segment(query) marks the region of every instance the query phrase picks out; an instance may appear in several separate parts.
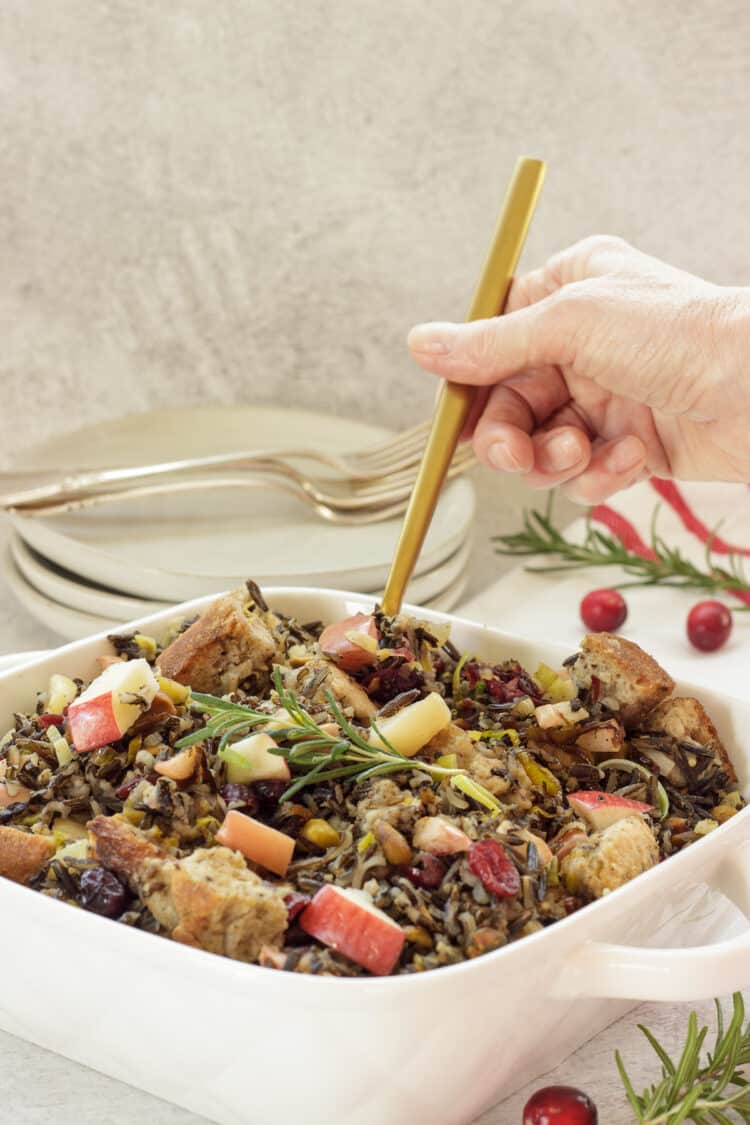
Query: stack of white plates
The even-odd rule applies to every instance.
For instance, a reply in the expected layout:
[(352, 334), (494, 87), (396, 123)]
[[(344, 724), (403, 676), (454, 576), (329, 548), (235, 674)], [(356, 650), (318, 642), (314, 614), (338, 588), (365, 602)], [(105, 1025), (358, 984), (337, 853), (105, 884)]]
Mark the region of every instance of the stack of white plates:
[[(240, 585), (249, 576), (259, 583), (336, 587), (378, 595), (385, 583), (401, 523), (401, 518), (364, 526), (342, 526), (323, 522), (311, 509), (281, 491), (265, 488), (186, 493), (119, 502), (87, 511), (36, 518), (14, 513), (4, 574), (15, 595), (33, 615), (64, 638), (73, 639), (111, 627), (169, 604)], [(56, 438), (29, 452), (28, 464), (36, 468), (73, 467), (87, 468), (144, 463), (252, 449), (317, 447), (344, 453), (363, 450), (391, 436), (382, 428), (311, 412), (268, 407), (234, 406), (162, 411), (126, 417)], [(476, 499), (471, 483), (462, 477), (445, 487), (407, 595), (409, 602), (447, 610), (457, 604), (465, 585)], [(325, 475), (316, 465), (306, 464), (311, 473)]]

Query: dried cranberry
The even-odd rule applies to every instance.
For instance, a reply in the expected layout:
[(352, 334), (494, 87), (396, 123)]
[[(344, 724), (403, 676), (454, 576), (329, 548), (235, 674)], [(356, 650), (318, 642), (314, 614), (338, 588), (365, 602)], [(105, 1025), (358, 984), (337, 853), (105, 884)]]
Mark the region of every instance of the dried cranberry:
[(114, 918), (122, 913), (127, 899), (127, 893), (124, 887), (113, 873), (102, 867), (93, 867), (84, 871), (81, 877), (80, 886), (80, 902), (83, 907), (106, 917)]
[(425, 853), (420, 857), (419, 866), (411, 866), (406, 868), (404, 873), (414, 885), (427, 890), (433, 890), (440, 886), (446, 872), (446, 868), (443, 862), (432, 854)]
[(470, 869), (481, 881), (486, 890), (500, 897), (513, 897), (519, 892), (521, 885), (519, 872), (501, 845), (496, 840), (485, 840), (473, 844), (469, 850), (468, 861)]
[(115, 793), (118, 798), (125, 800), (136, 787), (143, 778), (136, 776), (116, 789)]
[(289, 785), (289, 781), (268, 779), (254, 782), (251, 788), (251, 794), (256, 800), (256, 805), (263, 813), (271, 813), (275, 811), (279, 803), (280, 798)]
[(311, 901), (310, 896), (296, 892), (292, 892), (284, 898), (284, 902), (287, 909), (288, 921), (291, 923)]
[(406, 650), (398, 650), (380, 664), (375, 675), (361, 681), (366, 692), (373, 700), (382, 705), (403, 692), (423, 688), (425, 681), (424, 673), (418, 665), (414, 664), (412, 655)]
[(475, 688), (481, 679), (481, 669), (478, 661), (467, 661), (462, 670), (462, 675), (467, 681), (470, 689)]
[(523, 668), (515, 662), (510, 662), (506, 665), (497, 665), (492, 668), (492, 675), (490, 679), (483, 681), (491, 698), (497, 703), (510, 702), (528, 695), (536, 704), (541, 701), (540, 689)]
[(575, 1088), (567, 1086), (550, 1086), (537, 1091), (528, 1101), (523, 1111), (523, 1125), (598, 1125), (598, 1114), (595, 1104), (586, 1094)]
[(41, 727), (46, 730), (52, 726), (60, 726), (65, 722), (63, 714), (45, 713), (38, 716), (38, 722)]
[(238, 783), (228, 783), (220, 788), (220, 794), (228, 806), (235, 809), (240, 808), (251, 813), (257, 811), (258, 805), (258, 800), (255, 794), (249, 785)]

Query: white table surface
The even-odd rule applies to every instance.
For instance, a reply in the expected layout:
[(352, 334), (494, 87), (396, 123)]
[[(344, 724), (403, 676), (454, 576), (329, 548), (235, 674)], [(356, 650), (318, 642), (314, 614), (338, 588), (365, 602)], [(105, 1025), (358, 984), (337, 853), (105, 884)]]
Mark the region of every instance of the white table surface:
[[(0, 1088), (0, 1122), (27, 1125), (128, 1125), (135, 1121), (148, 1121), (158, 1125), (206, 1125), (203, 1119), (0, 1031), (0, 1055), (3, 1061)], [(658, 1074), (654, 1062), (636, 1024), (647, 1023), (670, 1049), (681, 1045), (690, 1005), (643, 1005), (591, 1040), (555, 1070), (504, 1101), (483, 1116), (480, 1125), (520, 1125), (524, 1103), (534, 1088), (551, 1083), (574, 1085), (586, 1090), (597, 1102), (601, 1125), (626, 1125), (634, 1120), (625, 1100), (613, 1060), (615, 1048), (623, 1054), (637, 1088)], [(488, 537), (502, 525), (516, 527), (518, 498), (510, 487), (500, 493), (496, 481), (479, 474), (480, 518), (468, 592), (474, 598), (501, 575), (504, 563), (493, 554)], [(31, 618), (0, 582), (0, 652), (45, 648), (59, 643), (59, 639)], [(711, 1023), (713, 1008), (709, 1002), (694, 1006), (701, 1017)], [(5, 543), (5, 527), (0, 523), (0, 550)]]

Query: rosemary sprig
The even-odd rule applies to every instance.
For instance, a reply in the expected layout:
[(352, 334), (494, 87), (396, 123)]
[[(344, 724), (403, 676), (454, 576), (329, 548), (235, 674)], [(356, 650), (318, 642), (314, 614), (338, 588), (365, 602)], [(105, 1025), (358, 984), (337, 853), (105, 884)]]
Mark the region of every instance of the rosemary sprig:
[[(656, 585), (700, 589), (708, 593), (730, 592), (744, 601), (750, 601), (750, 585), (741, 556), (734, 554), (727, 556), (727, 566), (718, 566), (712, 555), (712, 537), (706, 545), (704, 570), (692, 562), (677, 548), (670, 547), (657, 532), (658, 505), (654, 512), (651, 529), (651, 547), (655, 557), (643, 557), (628, 550), (619, 540), (594, 526), (588, 519), (585, 536), (581, 544), (570, 540), (554, 526), (549, 508), (543, 513), (536, 510), (525, 511), (522, 531), (494, 537), (497, 553), (513, 557), (538, 556), (555, 556), (561, 561), (547, 565), (528, 566), (526, 570), (536, 573), (561, 573), (585, 567), (620, 566), (633, 581), (618, 583), (618, 588)], [(734, 608), (750, 609), (750, 605)]]
[(707, 1025), (699, 1029), (695, 1012), (690, 1014), (686, 1039), (679, 1059), (674, 1061), (652, 1033), (646, 1027), (638, 1026), (661, 1062), (661, 1079), (637, 1095), (632, 1085), (619, 1052), (615, 1053), (616, 1064), (629, 1102), (640, 1125), (675, 1125), (688, 1120), (700, 1125), (732, 1125), (734, 1121), (750, 1122), (750, 1084), (739, 1068), (750, 1063), (750, 1022), (743, 1029), (744, 1005), (741, 993), (734, 993), (732, 1019), (725, 1029), (721, 1004), (716, 1000), (717, 1026), (714, 1050), (708, 1054), (705, 1064), (701, 1065), (701, 1051), (708, 1032)]
[[(360, 781), (405, 770), (423, 770), (435, 778), (465, 779), (465, 771), (436, 765), (402, 755), (389, 743), (374, 722), (371, 728), (379, 737), (386, 749), (373, 745), (351, 724), (330, 692), (326, 693), (328, 708), (340, 730), (340, 734), (331, 734), (316, 723), (300, 704), (295, 694), (285, 688), (279, 666), (274, 668), (273, 681), (280, 706), (290, 715), (291, 723), (286, 727), (274, 727), (273, 736), (278, 745), (273, 751), (287, 760), (294, 779), (280, 799), (288, 800), (303, 788), (322, 781), (353, 777)], [(180, 740), (176, 745), (181, 748), (209, 739), (218, 739), (218, 755), (231, 761), (231, 743), (273, 718), (269, 714), (210, 695), (194, 693), (191, 698), (191, 708), (208, 716), (205, 726)], [(490, 793), (472, 780), (474, 798), (489, 807), (490, 802), (499, 812), (499, 807)]]

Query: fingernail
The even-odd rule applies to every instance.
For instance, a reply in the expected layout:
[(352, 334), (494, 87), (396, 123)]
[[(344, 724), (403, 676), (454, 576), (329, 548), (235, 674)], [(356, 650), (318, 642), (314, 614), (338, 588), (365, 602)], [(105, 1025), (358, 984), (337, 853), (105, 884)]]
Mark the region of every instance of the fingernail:
[(489, 461), (492, 467), (497, 470), (507, 472), (518, 472), (522, 471), (523, 467), (507, 442), (500, 440), (492, 444), (489, 448), (487, 455)]
[(580, 446), (574, 435), (567, 433), (553, 435), (537, 445), (537, 468), (543, 472), (552, 473), (564, 472), (577, 464), (581, 459), (581, 453)]
[(425, 324), (416, 326), (409, 333), (407, 342), (409, 347), (412, 351), (426, 354), (441, 355), (449, 354), (453, 349), (456, 336), (456, 326), (445, 324)]
[(615, 475), (620, 475), (631, 471), (643, 462), (644, 458), (643, 446), (639, 439), (632, 437), (628, 437), (617, 443), (607, 455), (605, 459), (605, 467), (607, 471)]

